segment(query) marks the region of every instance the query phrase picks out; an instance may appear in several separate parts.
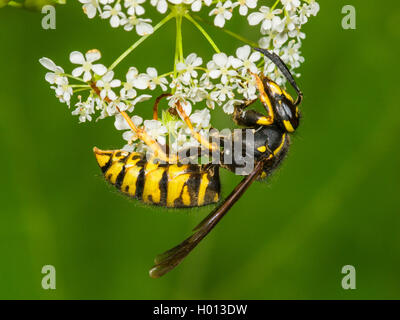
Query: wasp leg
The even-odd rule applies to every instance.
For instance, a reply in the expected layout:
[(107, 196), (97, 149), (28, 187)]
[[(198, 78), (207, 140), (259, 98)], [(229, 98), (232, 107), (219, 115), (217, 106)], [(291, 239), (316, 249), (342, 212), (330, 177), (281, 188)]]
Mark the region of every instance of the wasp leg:
[(189, 117), (183, 109), (179, 101), (178, 101), (176, 105), (176, 107), (182, 119), (186, 124), (191, 132), (191, 135), (205, 148), (212, 152), (213, 151), (217, 150), (217, 147), (213, 144), (211, 143), (199, 133), (194, 129), (193, 125), (190, 120)]
[(243, 109), (246, 108), (256, 102), (258, 100), (257, 98), (253, 100), (248, 100), (243, 103), (245, 104), (240, 105)]
[[(152, 138), (147, 134), (145, 130), (137, 127), (133, 122), (129, 116), (125, 111), (121, 111), (118, 107), (116, 107), (117, 111), (124, 117), (129, 126), (139, 139), (143, 141), (153, 152), (155, 157), (159, 158), (159, 159), (168, 163), (176, 163), (178, 159), (176, 156), (171, 156), (167, 155), (159, 143)], [(90, 86), (96, 94), (100, 97), (100, 89), (97, 87), (96, 82), (91, 82)], [(104, 100), (108, 103), (112, 102), (107, 96)]]
[(166, 94), (162, 94), (156, 98), (153, 108), (153, 118), (154, 120), (158, 120), (158, 106), (161, 100), (166, 97), (171, 96), (171, 94), (169, 93), (164, 93)]
[(262, 81), (258, 75), (254, 73), (251, 74), (255, 77), (257, 87), (260, 94), (260, 99), (264, 106), (268, 114), (267, 116), (266, 116), (268, 120), (266, 121), (270, 124), (265, 124), (267, 125), (272, 124), (274, 121), (274, 113), (272, 105), (270, 98), (266, 92), (265, 91), (264, 85)]
[(243, 109), (247, 106), (245, 105), (237, 105), (239, 106), (235, 106), (235, 109), (233, 115), (233, 120), (237, 125), (245, 127), (253, 127), (259, 125), (263, 126), (267, 126), (272, 124), (270, 117), (266, 116), (261, 113), (254, 110), (245, 110)]
[(120, 111), (121, 114), (124, 118), (134, 133), (137, 135), (138, 139), (142, 140), (153, 152), (154, 154), (153, 156), (159, 159), (168, 163), (176, 163), (178, 160), (177, 156), (171, 155), (167, 155), (159, 143), (149, 136), (145, 130), (137, 127), (136, 126), (131, 119), (128, 114), (124, 111)]

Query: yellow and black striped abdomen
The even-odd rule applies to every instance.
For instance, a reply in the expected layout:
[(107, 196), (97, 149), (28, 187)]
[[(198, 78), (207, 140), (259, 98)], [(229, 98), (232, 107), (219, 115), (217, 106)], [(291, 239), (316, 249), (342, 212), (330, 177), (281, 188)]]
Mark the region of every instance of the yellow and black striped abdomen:
[(147, 161), (144, 154), (132, 152), (132, 153), (119, 150), (114, 150), (104, 151), (94, 148), (94, 152), (98, 163), (106, 179), (123, 193), (140, 200), (148, 204), (177, 208), (201, 206), (213, 203), (218, 202), (220, 193), (220, 184), (218, 166), (212, 165), (200, 165), (190, 164), (186, 165), (176, 164), (159, 164), (151, 161)]

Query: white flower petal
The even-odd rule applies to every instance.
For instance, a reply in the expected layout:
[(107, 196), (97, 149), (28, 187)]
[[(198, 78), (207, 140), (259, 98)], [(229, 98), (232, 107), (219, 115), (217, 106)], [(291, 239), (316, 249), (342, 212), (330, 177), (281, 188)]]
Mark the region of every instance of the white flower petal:
[(168, 5), (166, 1), (162, 0), (159, 0), (157, 4), (157, 9), (160, 13), (164, 14), (167, 10), (168, 9)]
[(94, 18), (97, 12), (97, 8), (91, 5), (85, 5), (84, 7), (84, 11), (87, 15), (89, 19), (90, 19)]
[(85, 63), (85, 59), (82, 53), (77, 51), (72, 51), (70, 55), (70, 59), (71, 63), (76, 64), (83, 64)]
[(260, 52), (254, 52), (250, 55), (249, 60), (250, 62), (254, 62), (258, 61), (261, 57), (261, 56)]
[(56, 71), (56, 66), (54, 62), (51, 59), (44, 57), (40, 59), (39, 58), (39, 62), (43, 65), (42, 66), (51, 71)]
[(232, 13), (229, 11), (225, 11), (224, 14), (224, 19), (229, 20), (232, 18)]
[(107, 72), (102, 78), (104, 82), (109, 82), (113, 79), (114, 75), (114, 72), (112, 71)]
[(241, 67), (243, 64), (243, 62), (239, 59), (232, 57), (230, 60), (231, 64), (235, 69)]
[(120, 18), (118, 16), (114, 15), (113, 15), (110, 20), (110, 24), (113, 28), (117, 28), (120, 24)]
[(150, 99), (153, 97), (150, 95), (144, 94), (137, 97), (137, 98), (133, 100), (132, 104), (134, 105), (140, 102), (142, 102)]
[(244, 16), (247, 15), (248, 11), (248, 7), (244, 5), (242, 5), (239, 7), (239, 11), (240, 15)]
[(130, 128), (128, 124), (124, 118), (121, 114), (116, 114), (115, 117), (114, 125), (117, 130), (129, 130)]
[(91, 49), (93, 50), (89, 50), (85, 55), (88, 62), (93, 62), (99, 60), (101, 58), (101, 54), (99, 50), (95, 49)]
[(148, 67), (146, 70), (146, 72), (149, 76), (153, 78), (157, 77), (158, 73), (156, 69), (152, 67)]
[(107, 94), (108, 98), (112, 100), (115, 100), (117, 97), (115, 93), (113, 92), (115, 91), (109, 90), (108, 89)]
[(222, 28), (225, 24), (225, 19), (223, 15), (221, 14), (217, 14), (214, 20), (214, 25)]
[(213, 55), (213, 61), (220, 67), (225, 67), (226, 63), (227, 63), (228, 59), (227, 55), (224, 53), (218, 53)]
[(186, 65), (182, 62), (178, 62), (180, 63), (177, 63), (176, 67), (177, 71), (181, 71), (186, 70)]
[(113, 88), (121, 86), (121, 81), (117, 79), (115, 79), (110, 82), (110, 86)]
[(84, 74), (83, 79), (86, 83), (87, 82), (92, 78), (92, 75), (90, 71), (86, 71)]
[(48, 72), (47, 74), (46, 72), (45, 79), (45, 80), (51, 84), (54, 84), (55, 83), (55, 79), (56, 77), (54, 73), (50, 72)]
[(83, 72), (84, 71), (83, 67), (79, 67), (75, 68), (72, 72), (72, 75), (75, 77), (79, 77)]
[(152, 26), (151, 25), (147, 23), (142, 22), (136, 25), (136, 31), (138, 35), (142, 36), (150, 34), (152, 34), (154, 30)]
[(245, 45), (245, 46), (240, 47), (236, 50), (236, 54), (238, 58), (244, 60), (248, 59), (248, 58), (250, 54), (250, 50), (251, 50), (249, 45)]
[(92, 66), (92, 70), (98, 75), (102, 76), (107, 72), (107, 68), (104, 65), (100, 64), (96, 64)]
[(257, 0), (246, 0), (246, 3), (247, 7), (252, 9), (256, 8), (257, 4)]
[(133, 67), (130, 67), (128, 72), (126, 76), (127, 80), (130, 81), (134, 80), (138, 74), (138, 72), (137, 68)]
[(138, 89), (142, 90), (147, 89), (148, 85), (148, 79), (142, 76), (137, 78), (132, 81), (133, 86), (137, 88)]
[(264, 14), (263, 14), (259, 12), (252, 12), (248, 17), (248, 21), (250, 25), (256, 25), (260, 23), (264, 18)]
[(143, 122), (143, 118), (139, 117), (141, 116), (134, 115), (131, 119), (132, 119), (132, 121), (135, 125), (136, 126), (140, 126)]
[(195, 12), (199, 12), (201, 10), (202, 4), (202, 0), (196, 0), (198, 1), (194, 1), (191, 6), (191, 10)]
[(136, 140), (137, 139), (133, 139), (136, 137), (134, 133), (131, 131), (125, 131), (122, 136), (124, 140), (128, 141), (128, 142), (132, 140)]
[(211, 70), (209, 73), (209, 74), (212, 79), (216, 79), (217, 78), (221, 75), (221, 71), (219, 70)]

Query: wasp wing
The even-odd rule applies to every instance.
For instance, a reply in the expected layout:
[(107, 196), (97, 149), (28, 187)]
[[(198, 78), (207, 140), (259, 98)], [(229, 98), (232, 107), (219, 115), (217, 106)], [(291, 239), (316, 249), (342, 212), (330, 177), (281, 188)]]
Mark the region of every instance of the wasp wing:
[(193, 229), (194, 234), (175, 247), (159, 255), (155, 259), (155, 264), (149, 273), (152, 278), (157, 278), (162, 276), (170, 271), (180, 264), (183, 260), (199, 243), (216, 225), (253, 182), (260, 174), (264, 164), (260, 161), (256, 165), (253, 171), (240, 182), (225, 200), (210, 213), (198, 226)]

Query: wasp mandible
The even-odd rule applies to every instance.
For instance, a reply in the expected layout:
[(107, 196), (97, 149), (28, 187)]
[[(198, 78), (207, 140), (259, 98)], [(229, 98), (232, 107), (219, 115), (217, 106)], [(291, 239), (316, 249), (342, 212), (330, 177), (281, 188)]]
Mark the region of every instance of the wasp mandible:
[[(154, 266), (150, 271), (150, 277), (157, 278), (165, 274), (177, 266), (199, 243), (216, 225), (255, 180), (267, 178), (277, 168), (288, 152), (290, 141), (289, 135), (297, 129), (300, 118), (299, 105), (303, 99), (303, 95), (286, 65), (276, 54), (263, 49), (254, 48), (270, 59), (279, 69), (298, 94), (295, 100), (283, 89), (268, 77), (253, 74), (256, 80), (260, 100), (265, 109), (265, 114), (247, 108), (258, 99), (236, 106), (233, 115), (233, 121), (245, 130), (251, 128), (254, 132), (253, 151), (254, 157), (254, 165), (252, 171), (247, 173), (240, 183), (232, 191), (200, 224), (195, 227), (191, 236), (175, 247), (156, 257)], [(102, 151), (94, 147), (94, 152), (98, 163), (106, 179), (123, 193), (148, 204), (166, 207), (181, 208), (201, 206), (219, 202), (220, 198), (220, 187), (219, 168), (222, 167), (235, 172), (238, 166), (235, 162), (231, 163), (209, 164), (182, 164), (179, 157), (173, 157), (164, 152), (160, 145), (149, 137), (144, 130), (137, 128), (126, 114), (121, 112), (138, 137), (146, 143), (153, 151), (154, 156), (153, 160), (147, 160), (143, 153), (114, 150)], [(192, 135), (200, 144), (204, 150), (215, 151), (216, 146), (195, 131), (183, 109), (179, 104), (175, 107), (191, 131)], [(167, 163), (159, 163), (160, 159)]]

